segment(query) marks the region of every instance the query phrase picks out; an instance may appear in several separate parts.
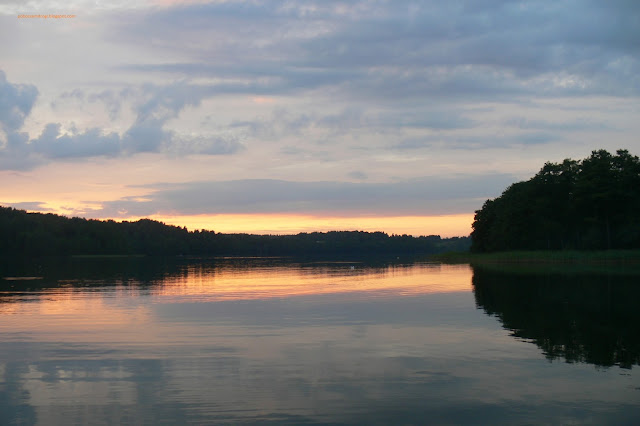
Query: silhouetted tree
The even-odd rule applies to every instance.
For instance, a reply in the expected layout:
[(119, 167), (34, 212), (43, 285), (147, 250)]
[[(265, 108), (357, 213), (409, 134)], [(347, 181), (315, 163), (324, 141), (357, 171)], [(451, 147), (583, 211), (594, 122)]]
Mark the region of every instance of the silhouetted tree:
[(536, 175), (527, 181), (512, 184), (496, 199), (487, 201), (480, 210), (476, 211), (472, 235), (472, 252), (486, 252), (504, 250), (541, 249), (587, 249), (640, 248), (640, 160), (625, 150), (619, 150), (613, 155), (604, 150), (592, 151), (591, 156), (581, 161), (567, 159), (560, 163), (546, 163)]

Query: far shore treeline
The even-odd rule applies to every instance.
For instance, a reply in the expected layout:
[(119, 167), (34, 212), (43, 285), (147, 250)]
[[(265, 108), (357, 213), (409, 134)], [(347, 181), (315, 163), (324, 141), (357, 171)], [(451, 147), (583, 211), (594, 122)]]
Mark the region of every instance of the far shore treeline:
[(32, 213), (8, 207), (0, 207), (0, 256), (117, 255), (187, 255), (210, 256), (264, 256), (321, 255), (433, 254), (451, 251), (468, 251), (470, 244), (470, 237), (441, 238), (437, 235), (415, 237), (407, 235), (391, 235), (381, 232), (343, 231), (300, 233), (296, 235), (272, 235), (226, 234), (203, 230), (189, 231), (185, 228), (169, 225), (149, 219), (127, 222), (104, 221), (79, 218), (69, 218), (52, 214)]
[(471, 251), (476, 253), (522, 250), (587, 250), (640, 249), (640, 159), (625, 150), (618, 150), (615, 155), (603, 150), (597, 150), (583, 160), (566, 159), (561, 163), (546, 163), (538, 173), (529, 180), (512, 184), (498, 198), (486, 201), (481, 209), (477, 211), (473, 225)]
[(389, 235), (383, 232), (341, 231), (301, 233), (294, 235), (223, 234), (205, 230), (189, 231), (183, 228), (148, 219), (131, 222), (104, 221), (39, 213), (29, 213), (23, 210), (0, 206), (0, 256), (99, 255), (165, 255), (244, 256), (423, 254), (472, 251), (478, 253), (532, 250), (581, 250), (640, 249), (640, 159), (623, 149), (611, 154), (605, 150), (597, 150), (583, 160), (566, 159), (561, 163), (548, 163), (531, 179), (510, 185), (499, 197), (488, 201), (476, 212), (470, 237), (441, 238), (437, 235), (415, 237), (408, 235)]

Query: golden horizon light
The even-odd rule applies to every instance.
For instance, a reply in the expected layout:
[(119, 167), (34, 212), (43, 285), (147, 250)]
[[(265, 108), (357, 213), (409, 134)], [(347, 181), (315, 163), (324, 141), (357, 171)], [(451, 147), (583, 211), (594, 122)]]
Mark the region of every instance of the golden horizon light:
[(399, 216), (377, 217), (372, 216), (356, 217), (332, 216), (319, 216), (296, 214), (252, 214), (180, 215), (152, 215), (148, 218), (171, 225), (185, 227), (190, 230), (210, 230), (221, 233), (236, 233), (284, 235), (306, 232), (350, 231), (381, 232), (400, 235), (404, 234), (416, 236), (439, 235), (444, 238), (466, 236), (470, 234), (474, 213), (459, 214), (436, 216)]

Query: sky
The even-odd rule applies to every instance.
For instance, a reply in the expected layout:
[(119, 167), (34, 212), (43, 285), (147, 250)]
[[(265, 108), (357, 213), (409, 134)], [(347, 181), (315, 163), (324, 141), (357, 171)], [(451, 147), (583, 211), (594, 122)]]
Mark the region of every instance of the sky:
[(0, 0), (0, 205), (35, 211), (101, 219), (130, 220), (147, 217), (191, 229), (274, 234), (336, 230), (382, 231), (393, 234), (468, 236), (475, 211), (512, 183), (532, 177), (546, 162), (585, 158), (595, 149), (640, 151), (640, 2), (633, 0), (586, 0), (308, 1), (34, 0)]

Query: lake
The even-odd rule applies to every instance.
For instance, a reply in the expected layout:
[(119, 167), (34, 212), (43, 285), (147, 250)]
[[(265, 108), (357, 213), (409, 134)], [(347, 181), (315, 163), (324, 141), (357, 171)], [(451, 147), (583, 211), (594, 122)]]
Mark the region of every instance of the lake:
[(448, 265), (413, 259), (342, 259), (332, 260), (257, 258), (195, 259), (106, 258), (97, 259), (4, 260), (0, 265), (0, 404), (0, 425), (137, 424), (637, 424), (640, 420), (640, 323), (638, 271), (624, 268), (473, 268), (468, 265)]

